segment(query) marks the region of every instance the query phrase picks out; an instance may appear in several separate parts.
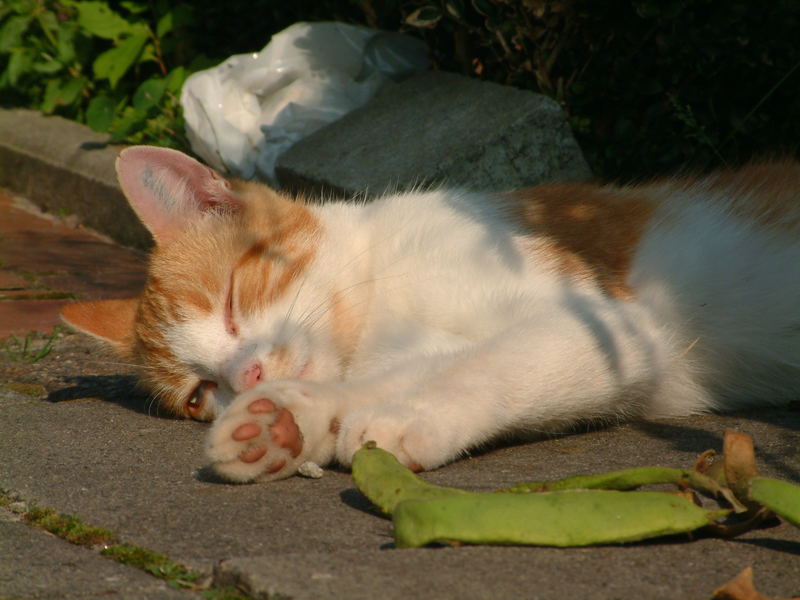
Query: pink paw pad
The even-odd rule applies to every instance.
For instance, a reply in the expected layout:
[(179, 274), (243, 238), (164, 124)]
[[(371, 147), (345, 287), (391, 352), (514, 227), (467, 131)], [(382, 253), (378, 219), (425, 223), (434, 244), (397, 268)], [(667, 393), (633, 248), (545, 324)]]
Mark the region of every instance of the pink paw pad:
[[(273, 443), (289, 451), (293, 458), (297, 458), (303, 450), (302, 436), (291, 412), (284, 408), (279, 408), (269, 398), (260, 398), (251, 402), (247, 407), (247, 411), (254, 416), (271, 413), (276, 413), (272, 423), (269, 427), (270, 438)], [(239, 442), (245, 442), (256, 439), (263, 435), (263, 427), (256, 422), (247, 422), (236, 427), (230, 435), (233, 440)], [(258, 444), (248, 447), (239, 454), (239, 460), (245, 463), (254, 463), (259, 461), (267, 455), (269, 448), (265, 445)], [(279, 460), (267, 469), (268, 474), (280, 471), (286, 464), (285, 460)]]
[(276, 410), (275, 404), (270, 400), (266, 398), (260, 398), (255, 400), (248, 405), (248, 411), (252, 414), (261, 414), (273, 412)]
[(270, 428), (273, 441), (280, 446), (289, 450), (294, 459), (302, 452), (302, 441), (299, 429), (295, 422), (291, 413), (285, 409), (281, 409), (274, 423)]
[(240, 453), (239, 458), (242, 462), (248, 463), (252, 463), (256, 462), (262, 458), (267, 452), (267, 448), (264, 446), (254, 446)]
[(252, 423), (246, 423), (241, 425), (234, 430), (231, 437), (236, 441), (246, 441), (254, 438), (260, 435), (263, 429), (258, 424)]

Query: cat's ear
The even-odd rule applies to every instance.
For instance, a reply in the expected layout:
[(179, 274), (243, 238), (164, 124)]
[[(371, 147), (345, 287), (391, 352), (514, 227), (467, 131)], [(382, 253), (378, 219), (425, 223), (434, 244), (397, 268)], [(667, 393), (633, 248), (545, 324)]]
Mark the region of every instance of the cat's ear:
[(134, 324), (139, 298), (130, 299), (115, 299), (72, 303), (63, 307), (60, 313), (62, 320), (71, 327), (89, 335), (109, 345), (121, 355), (128, 355), (132, 352), (134, 341)]
[(242, 207), (241, 200), (232, 192), (228, 181), (211, 169), (179, 151), (151, 146), (135, 146), (122, 150), (116, 162), (116, 169), (121, 187), (133, 209), (153, 235), (157, 244), (165, 244), (179, 236), (194, 220), (207, 211), (238, 212)]

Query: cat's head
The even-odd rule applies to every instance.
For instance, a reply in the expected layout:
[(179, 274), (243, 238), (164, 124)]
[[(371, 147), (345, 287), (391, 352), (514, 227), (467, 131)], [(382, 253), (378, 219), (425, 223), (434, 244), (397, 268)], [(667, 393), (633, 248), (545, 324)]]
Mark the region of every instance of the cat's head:
[(142, 383), (153, 392), (168, 412), (203, 420), (212, 419), (235, 395), (262, 381), (288, 378), (331, 379), (341, 374), (340, 351), (323, 317), (331, 293), (307, 277), (323, 230), (312, 208), (257, 183), (228, 180), (193, 159), (177, 151), (151, 147), (134, 147), (124, 150), (116, 162), (120, 184), (134, 211), (153, 235), (156, 244), (151, 256), (147, 283), (139, 298), (74, 303), (63, 308), (62, 317), (71, 327), (98, 338), (140, 367)]

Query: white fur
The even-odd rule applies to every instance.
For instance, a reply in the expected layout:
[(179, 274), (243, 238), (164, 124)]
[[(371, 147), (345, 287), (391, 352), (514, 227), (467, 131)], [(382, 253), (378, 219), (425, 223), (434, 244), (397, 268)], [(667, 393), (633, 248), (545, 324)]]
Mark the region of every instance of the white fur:
[[(309, 270), (261, 320), (241, 324), (242, 342), (238, 348), (197, 343), (214, 324), (198, 323), (180, 333), (183, 353), (213, 366), (222, 378), (250, 355), (266, 357), (275, 343), (288, 344), (297, 364), (312, 360), (311, 382), (292, 380), (266, 382), (235, 398), (235, 384), (217, 395), (222, 406), (231, 405), (219, 416), (209, 439), (209, 454), (221, 474), (234, 480), (269, 479), (290, 475), (304, 461), (349, 463), (355, 450), (372, 439), (407, 463), (432, 469), (500, 436), (566, 429), (580, 420), (682, 415), (755, 403), (788, 401), (800, 395), (800, 243), (785, 231), (771, 230), (736, 218), (698, 197), (661, 206), (636, 249), (628, 282), (636, 292), (634, 301), (614, 299), (592, 285), (579, 285), (524, 248), (525, 239), (494, 210), (491, 196), (439, 191), (390, 196), (370, 204), (329, 204), (314, 208), (322, 223), (323, 238)], [(260, 396), (290, 410), (304, 437), (303, 453), (294, 459), (272, 443), (268, 431), (274, 415), (253, 417), (245, 407)], [(347, 300), (349, 314), (362, 327), (356, 350), (343, 371), (330, 336), (333, 292)], [(245, 464), (235, 459), (245, 446), (259, 443), (270, 447), (269, 455), (286, 460), (286, 468), (265, 475), (263, 463)], [(230, 432), (246, 422), (259, 422), (265, 433), (243, 444), (232, 440)]]

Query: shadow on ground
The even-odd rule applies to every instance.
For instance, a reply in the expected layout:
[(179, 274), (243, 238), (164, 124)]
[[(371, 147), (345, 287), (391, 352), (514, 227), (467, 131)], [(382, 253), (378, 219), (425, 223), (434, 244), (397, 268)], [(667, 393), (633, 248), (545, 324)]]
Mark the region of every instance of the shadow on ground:
[[(705, 450), (719, 447), (722, 438), (701, 427), (694, 427), (686, 423), (666, 423), (658, 420), (634, 422), (632, 426), (645, 435), (667, 442), (674, 450), (699, 454)], [(800, 431), (800, 403), (796, 402), (784, 407), (773, 407), (726, 413), (720, 417), (740, 420), (744, 419), (786, 430), (787, 434)], [(795, 481), (800, 480), (800, 471), (798, 460), (799, 450), (787, 453), (784, 448), (777, 452), (773, 451), (764, 443), (760, 444), (756, 435), (756, 455), (758, 463), (767, 464), (779, 473), (781, 477)], [(780, 438), (769, 438), (770, 444), (782, 442)], [(702, 420), (709, 417), (702, 416), (697, 418)]]
[(85, 376), (67, 376), (63, 380), (73, 385), (52, 392), (47, 396), (46, 400), (53, 403), (66, 402), (89, 398), (93, 398), (112, 403), (136, 412), (159, 418), (170, 419), (176, 418), (160, 410), (157, 400), (142, 390), (137, 385), (137, 377), (132, 375), (113, 375)]

